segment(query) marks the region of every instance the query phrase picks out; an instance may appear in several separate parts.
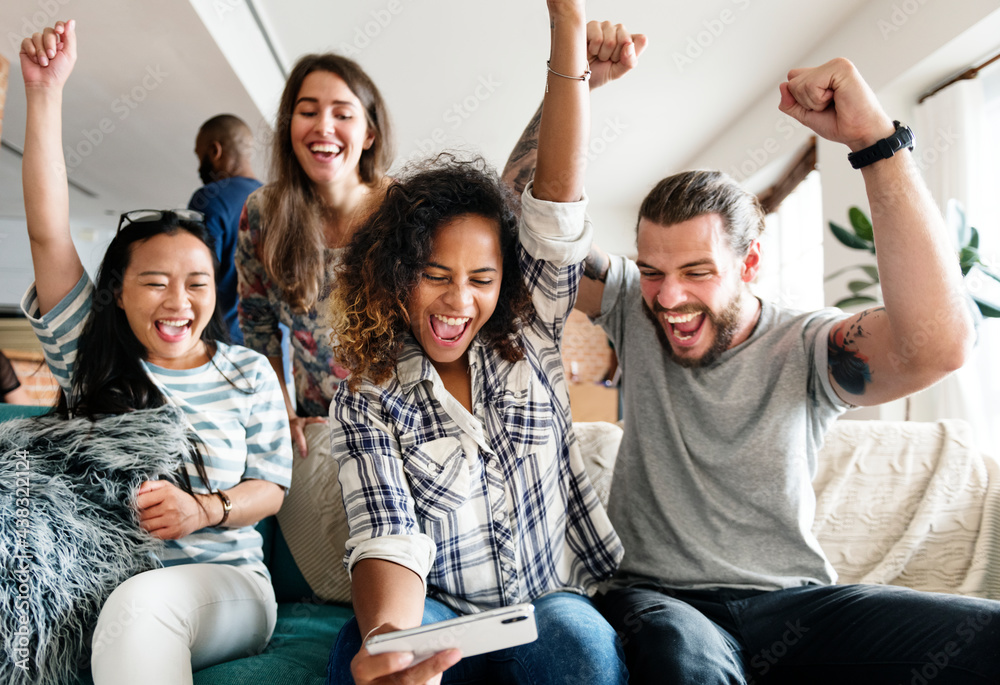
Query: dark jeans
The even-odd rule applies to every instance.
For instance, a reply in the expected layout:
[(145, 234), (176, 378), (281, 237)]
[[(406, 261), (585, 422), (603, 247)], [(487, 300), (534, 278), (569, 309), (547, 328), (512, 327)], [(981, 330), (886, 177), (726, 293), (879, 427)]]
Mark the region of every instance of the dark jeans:
[[(629, 680), (616, 634), (594, 607), (589, 598), (565, 591), (544, 596), (534, 601), (538, 639), (531, 643), (463, 659), (443, 674), (442, 685), (463, 685), (473, 683), (495, 683), (499, 685), (622, 685)], [(350, 661), (361, 648), (361, 639), (356, 620), (352, 619), (340, 631), (328, 665), (327, 685), (351, 684)], [(441, 602), (426, 598), (422, 624), (454, 618), (459, 615)]]
[(595, 599), (595, 603), (618, 633), (623, 645), (632, 683), (772, 685), (776, 684), (815, 685), (980, 685), (1000, 683), (1000, 602), (958, 596), (926, 593), (893, 586), (808, 586), (768, 592), (743, 590), (673, 590), (644, 586), (614, 590)]

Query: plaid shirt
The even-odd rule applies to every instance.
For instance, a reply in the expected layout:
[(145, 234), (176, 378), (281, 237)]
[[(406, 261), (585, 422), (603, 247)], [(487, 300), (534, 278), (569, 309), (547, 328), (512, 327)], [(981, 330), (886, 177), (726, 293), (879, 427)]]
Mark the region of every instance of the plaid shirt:
[(546, 203), (532, 197), (528, 188), (522, 204), (520, 264), (537, 312), (536, 322), (521, 333), (527, 355), (519, 363), (507, 363), (476, 339), (469, 348), (473, 409), (471, 414), (446, 389), (421, 347), (411, 337), (400, 355), (394, 377), (379, 387), (365, 381), (355, 394), (342, 385), (331, 406), (332, 452), (340, 466), (340, 480), (351, 533), (344, 561), (350, 568), (363, 558), (382, 558), (406, 566), (425, 579), (428, 594), (465, 613), (532, 600), (550, 591), (569, 590), (589, 594), (616, 570), (624, 550), (587, 476), (571, 424), (568, 393), (560, 352), (561, 333), (575, 298), (591, 234), (584, 216), (586, 203)]

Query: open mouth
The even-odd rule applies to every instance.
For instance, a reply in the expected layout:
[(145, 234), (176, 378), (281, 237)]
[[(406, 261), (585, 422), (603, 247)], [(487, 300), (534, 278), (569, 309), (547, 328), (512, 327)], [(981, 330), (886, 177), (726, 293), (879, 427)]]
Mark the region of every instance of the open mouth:
[(157, 320), (155, 324), (157, 331), (161, 338), (169, 342), (176, 342), (185, 338), (188, 334), (192, 324), (192, 320), (188, 319), (168, 320)]
[(430, 315), (430, 325), (432, 332), (440, 344), (451, 345), (458, 343), (464, 335), (471, 321), (471, 317), (447, 317), (435, 314)]
[(339, 155), (342, 151), (342, 147), (332, 143), (319, 142), (308, 145), (310, 151), (314, 157), (323, 162), (329, 162)]
[(683, 347), (692, 346), (697, 343), (707, 318), (704, 311), (679, 314), (661, 313), (661, 320), (666, 324), (665, 328), (673, 341)]

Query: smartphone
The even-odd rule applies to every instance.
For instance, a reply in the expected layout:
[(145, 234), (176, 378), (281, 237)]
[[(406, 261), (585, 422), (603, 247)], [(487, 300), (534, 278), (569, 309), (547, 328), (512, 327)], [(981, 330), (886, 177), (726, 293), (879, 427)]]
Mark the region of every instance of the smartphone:
[(533, 604), (524, 603), (459, 617), (414, 628), (380, 634), (368, 639), (365, 644), (369, 654), (380, 654), (388, 652), (414, 652), (414, 664), (422, 661), (441, 651), (453, 648), (461, 649), (463, 658), (532, 642), (538, 637)]

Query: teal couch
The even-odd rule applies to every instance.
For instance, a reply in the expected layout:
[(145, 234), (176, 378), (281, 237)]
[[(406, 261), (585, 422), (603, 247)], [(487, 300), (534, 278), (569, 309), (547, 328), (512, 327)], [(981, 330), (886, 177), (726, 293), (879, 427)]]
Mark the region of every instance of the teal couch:
[[(320, 685), (324, 683), (329, 652), (340, 629), (353, 615), (350, 606), (318, 602), (294, 562), (275, 518), (270, 517), (257, 524), (264, 538), (265, 561), (270, 570), (278, 604), (277, 623), (269, 645), (262, 653), (209, 667), (194, 674), (194, 685), (249, 685), (257, 683), (264, 685)], [(0, 421), (43, 413), (47, 408), (14, 406), (0, 403)], [(82, 673), (76, 685), (93, 685), (89, 673)]]

